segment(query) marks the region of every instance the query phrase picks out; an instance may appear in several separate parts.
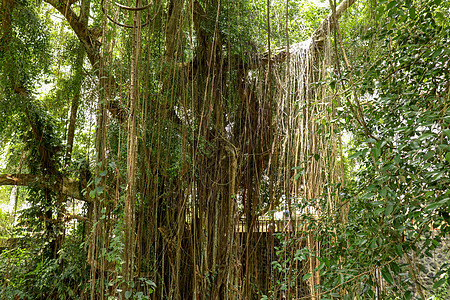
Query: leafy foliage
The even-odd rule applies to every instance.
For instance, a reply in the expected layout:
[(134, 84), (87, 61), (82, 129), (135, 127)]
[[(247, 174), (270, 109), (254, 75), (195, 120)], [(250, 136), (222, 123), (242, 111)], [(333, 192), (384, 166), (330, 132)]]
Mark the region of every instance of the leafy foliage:
[[(322, 259), (327, 261), (323, 268), (319, 267), (322, 280), (321, 289), (333, 291), (328, 294), (331, 299), (336, 294), (345, 299), (358, 295), (373, 297), (377, 282), (372, 274), (379, 274), (387, 284), (388, 289), (382, 290), (386, 297), (411, 297), (413, 290), (420, 289), (418, 280), (420, 269), (411, 269), (411, 255), (418, 258), (431, 255), (431, 251), (440, 245), (442, 237), (449, 233), (450, 177), (450, 139), (449, 87), (450, 75), (448, 62), (450, 53), (446, 45), (450, 34), (450, 27), (441, 21), (443, 17), (439, 1), (391, 1), (377, 7), (376, 17), (383, 26), (370, 28), (363, 43), (368, 42), (379, 50), (378, 55), (369, 57), (362, 53), (361, 64), (351, 73), (345, 73), (341, 79), (351, 83), (350, 75), (357, 83), (352, 87), (361, 101), (360, 116), (349, 113), (358, 104), (349, 99), (344, 107), (341, 117), (354, 122), (355, 118), (363, 118), (368, 127), (367, 132), (360, 126), (349, 128), (354, 134), (355, 146), (349, 158), (354, 161), (357, 168), (345, 192), (341, 194), (342, 200), (349, 205), (348, 224), (336, 224), (334, 235), (321, 252)], [(448, 266), (443, 265), (443, 273), (449, 273)]]
[(8, 250), (2, 252), (0, 262), (0, 272), (2, 280), (0, 290), (0, 294), (7, 299), (50, 299), (54, 298), (63, 299), (73, 299), (78, 297), (87, 291), (87, 287), (86, 283), (90, 274), (85, 261), (86, 251), (79, 238), (72, 236), (67, 239), (58, 259), (53, 259), (43, 256), (41, 251), (42, 247), (42, 240), (37, 237), (30, 236), (29, 238), (18, 240), (20, 243)]

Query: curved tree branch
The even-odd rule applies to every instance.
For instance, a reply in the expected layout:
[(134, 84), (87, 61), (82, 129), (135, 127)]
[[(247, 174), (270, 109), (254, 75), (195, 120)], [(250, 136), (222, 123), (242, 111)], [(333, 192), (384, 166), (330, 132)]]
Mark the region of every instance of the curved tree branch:
[(97, 41), (91, 31), (87, 26), (73, 10), (65, 1), (51, 0), (44, 0), (49, 4), (57, 10), (65, 17), (69, 24), (72, 29), (84, 46), (89, 59), (92, 65), (97, 65), (100, 61), (100, 54), (99, 50), (100, 46), (100, 42)]
[(334, 30), (336, 23), (342, 14), (344, 12), (352, 5), (357, 1), (355, 0), (344, 0), (336, 7), (335, 16), (332, 11), (323, 21), (319, 27), (315, 30), (311, 37), (315, 47), (315, 50), (318, 52), (322, 51), (326, 37), (330, 34), (330, 32)]
[[(129, 25), (122, 23), (119, 22), (110, 17), (105, 7), (104, 6), (104, 0), (102, 0), (101, 3), (101, 7), (103, 12), (108, 19), (108, 20), (117, 25), (122, 27), (127, 28), (133, 29), (134, 27), (134, 25)], [(131, 11), (140, 11), (150, 7), (151, 3), (146, 6), (137, 8), (133, 8), (121, 5), (120, 3), (115, 2), (115, 5), (119, 7), (120, 8)], [(147, 26), (150, 22), (150, 20), (147, 21), (147, 22), (141, 25), (141, 27), (143, 27)]]
[[(311, 50), (314, 55), (320, 53), (323, 49), (326, 38), (334, 29), (336, 25), (335, 22), (337, 22), (341, 15), (352, 5), (357, 1), (355, 0), (344, 0), (336, 7), (335, 16), (332, 12), (328, 14), (319, 26), (313, 33), (310, 38), (312, 42), (310, 44)], [(284, 62), (297, 48), (302, 48), (305, 42), (301, 42), (290, 45), (289, 53), (285, 49), (279, 52), (269, 59), (269, 56), (267, 52), (262, 54), (257, 54), (255, 58), (251, 60), (247, 67), (249, 69), (254, 69), (262, 67), (266, 65), (270, 62), (272, 64), (278, 64)]]
[[(79, 16), (64, 1), (52, 0), (44, 0), (61, 13), (66, 19), (72, 29), (84, 47), (88, 58), (95, 71), (96, 76), (104, 83), (106, 98), (109, 99), (113, 99), (118, 88), (115, 79), (110, 72), (107, 67), (102, 65), (102, 57), (100, 51), (101, 44), (98, 39), (98, 35), (95, 30), (88, 27), (87, 23), (83, 22)], [(120, 121), (123, 121), (127, 115), (123, 108), (120, 107), (116, 101), (109, 100), (107, 106), (111, 114)]]
[(140, 7), (131, 7), (123, 5), (117, 2), (113, 3), (120, 8), (130, 11), (141, 11), (146, 9), (150, 7), (153, 3), (151, 2), (144, 6)]

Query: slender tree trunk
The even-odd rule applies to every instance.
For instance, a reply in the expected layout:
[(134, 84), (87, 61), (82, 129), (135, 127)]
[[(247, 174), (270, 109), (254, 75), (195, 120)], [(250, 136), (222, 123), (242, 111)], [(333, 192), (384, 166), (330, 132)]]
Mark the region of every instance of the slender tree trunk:
[[(141, 11), (139, 10), (134, 12), (134, 25), (132, 35), (132, 45), (131, 76), (130, 112), (129, 110), (128, 129), (129, 133), (128, 144), (127, 167), (127, 192), (125, 204), (124, 219), (125, 240), (124, 257), (123, 276), (125, 283), (122, 296), (124, 296), (126, 291), (129, 290), (129, 285), (133, 279), (135, 239), (135, 213), (136, 191), (136, 180), (137, 146), (138, 141), (137, 137), (136, 122), (138, 99), (138, 94), (139, 88), (138, 84), (139, 72), (138, 74), (139, 67), (141, 36)], [(141, 0), (136, 0), (136, 7), (141, 7)]]
[(82, 67), (85, 55), (85, 50), (81, 43), (80, 43), (77, 55), (75, 66), (75, 94), (72, 99), (69, 121), (68, 131), (67, 136), (67, 145), (65, 159), (66, 163), (70, 163), (73, 150), (73, 146), (76, 126), (77, 114), (80, 102), (81, 96), (81, 87), (83, 80), (83, 69)]

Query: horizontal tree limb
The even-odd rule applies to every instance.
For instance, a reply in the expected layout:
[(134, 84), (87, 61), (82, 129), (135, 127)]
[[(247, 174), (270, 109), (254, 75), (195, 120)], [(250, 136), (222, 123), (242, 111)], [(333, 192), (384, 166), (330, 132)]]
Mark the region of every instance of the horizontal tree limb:
[(84, 201), (89, 202), (93, 201), (88, 197), (84, 197), (81, 192), (82, 188), (80, 182), (76, 180), (64, 177), (62, 177), (60, 181), (55, 184), (49, 183), (42, 178), (38, 176), (31, 174), (0, 174), (0, 186), (7, 185), (30, 186), (34, 185), (38, 187), (45, 187), (57, 193), (60, 192), (65, 196)]
[(78, 215), (70, 214), (65, 214), (64, 216), (64, 220), (67, 222), (72, 220), (74, 219), (85, 222), (92, 222), (92, 220), (86, 217)]

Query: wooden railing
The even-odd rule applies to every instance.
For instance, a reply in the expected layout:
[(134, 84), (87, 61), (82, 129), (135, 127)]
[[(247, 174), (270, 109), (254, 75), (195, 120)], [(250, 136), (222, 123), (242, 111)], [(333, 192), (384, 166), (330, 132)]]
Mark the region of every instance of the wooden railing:
[[(274, 233), (290, 231), (295, 231), (297, 227), (300, 223), (298, 220), (291, 220), (287, 219), (283, 220), (274, 220), (260, 219), (255, 222), (252, 227), (252, 232), (270, 232)], [(244, 220), (240, 220), (238, 226), (237, 224), (236, 232), (247, 232), (248, 228), (247, 222), (244, 218)]]

